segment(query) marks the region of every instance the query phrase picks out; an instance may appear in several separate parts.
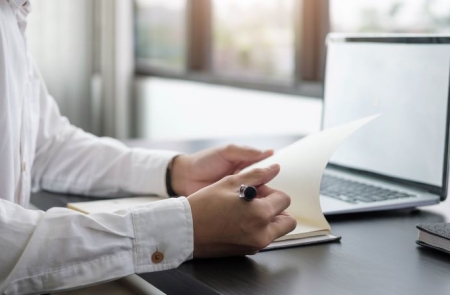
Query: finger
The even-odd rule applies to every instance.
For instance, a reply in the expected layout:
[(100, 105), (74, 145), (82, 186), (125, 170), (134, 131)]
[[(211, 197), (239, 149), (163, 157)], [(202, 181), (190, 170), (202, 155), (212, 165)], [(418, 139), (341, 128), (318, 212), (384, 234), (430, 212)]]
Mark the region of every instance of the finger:
[(278, 192), (278, 190), (276, 190), (266, 185), (261, 185), (257, 187), (258, 195), (257, 193), (257, 198), (264, 198), (273, 193)]
[(219, 150), (220, 155), (227, 160), (231, 162), (239, 162), (243, 161), (253, 163), (260, 161), (272, 155), (273, 155), (273, 150), (269, 150), (263, 151), (249, 147), (245, 147), (233, 145), (228, 145), (228, 146)]
[(267, 151), (266, 151), (261, 154), (261, 157), (257, 158), (253, 159), (255, 160), (240, 162), (238, 165), (235, 169), (235, 174), (239, 173), (241, 171), (251, 165), (258, 162), (263, 160), (273, 155), (273, 151), (271, 150)]
[(238, 181), (242, 184), (244, 184), (250, 186), (259, 186), (263, 184), (265, 184), (271, 181), (278, 174), (280, 170), (280, 166), (278, 164), (274, 164), (266, 168), (259, 168), (253, 169), (249, 171), (235, 176)]
[(275, 192), (266, 196), (265, 198), (261, 199), (261, 201), (263, 201), (267, 203), (269, 207), (268, 211), (271, 213), (271, 217), (274, 218), (279, 215), (289, 207), (291, 201), (290, 197), (286, 194), (282, 192), (278, 191)]
[(287, 234), (295, 229), (297, 225), (297, 222), (293, 216), (286, 212), (282, 212), (281, 214), (276, 216), (269, 225), (269, 229), (271, 237), (274, 240), (278, 238)]

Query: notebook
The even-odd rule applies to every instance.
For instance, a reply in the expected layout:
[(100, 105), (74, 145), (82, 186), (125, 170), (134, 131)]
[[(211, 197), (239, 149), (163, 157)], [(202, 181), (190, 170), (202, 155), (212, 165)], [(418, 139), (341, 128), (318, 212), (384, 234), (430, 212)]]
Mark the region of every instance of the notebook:
[(442, 251), (450, 254), (450, 223), (428, 223), (424, 224), (419, 224), (416, 226), (419, 230), (418, 237), (416, 243), (420, 245)]
[(444, 201), (447, 195), (448, 180), (449, 120), (450, 93), (449, 89), (450, 73), (449, 69), (450, 51), (450, 37), (442, 35), (368, 34), (330, 34), (327, 38), (327, 53), (322, 122), (322, 128), (329, 128), (374, 113), (383, 112), (382, 117), (344, 142), (333, 155), (326, 170), (321, 197), (321, 205), (325, 215), (330, 215), (409, 208), (434, 204)]

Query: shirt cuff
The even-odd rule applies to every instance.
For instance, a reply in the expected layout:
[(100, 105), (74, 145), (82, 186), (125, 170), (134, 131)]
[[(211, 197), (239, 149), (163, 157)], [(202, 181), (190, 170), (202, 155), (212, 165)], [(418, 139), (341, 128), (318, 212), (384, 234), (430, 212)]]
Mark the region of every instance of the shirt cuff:
[(179, 152), (142, 149), (143, 148), (133, 148), (132, 152), (130, 172), (131, 172), (130, 182), (128, 186), (128, 191), (133, 194), (155, 194), (160, 196), (167, 197), (168, 193), (166, 187), (165, 177), (167, 168), (171, 160), (176, 156), (180, 154)]
[(191, 209), (188, 200), (184, 197), (169, 199), (151, 203), (147, 205), (130, 208), (132, 214), (135, 233), (135, 238), (133, 242), (133, 249), (136, 273), (159, 271), (175, 268), (185, 261), (192, 258), (194, 245), (193, 236), (193, 225)]

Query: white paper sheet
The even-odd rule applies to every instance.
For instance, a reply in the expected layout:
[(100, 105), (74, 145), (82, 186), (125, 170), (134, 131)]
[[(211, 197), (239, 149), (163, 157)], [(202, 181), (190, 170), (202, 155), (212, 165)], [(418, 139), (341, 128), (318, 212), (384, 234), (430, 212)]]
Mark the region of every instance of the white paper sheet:
[(354, 132), (380, 115), (374, 115), (316, 133), (308, 136), (278, 151), (271, 157), (246, 168), (243, 172), (255, 168), (266, 167), (277, 162), (281, 167), (280, 174), (268, 184), (270, 187), (286, 192), (291, 198), (291, 204), (288, 210), (297, 220), (298, 224), (295, 232), (307, 232), (317, 230), (326, 230), (330, 231), (330, 227), (323, 214), (320, 205), (320, 184), (323, 172), (331, 156), (341, 143)]

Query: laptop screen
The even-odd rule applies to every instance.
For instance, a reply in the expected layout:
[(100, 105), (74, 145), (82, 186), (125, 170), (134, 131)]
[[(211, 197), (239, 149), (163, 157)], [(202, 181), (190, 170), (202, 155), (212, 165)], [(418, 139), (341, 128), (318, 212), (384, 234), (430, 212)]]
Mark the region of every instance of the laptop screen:
[(347, 168), (373, 173), (391, 178), (424, 185), (436, 188), (441, 194), (444, 185), (446, 188), (448, 113), (450, 69), (450, 41), (442, 44), (430, 44), (421, 39), (416, 44), (414, 38), (408, 38), (408, 43), (403, 43), (396, 39), (371, 40), (362, 38), (355, 41), (329, 38), (328, 43), (324, 101), (323, 128), (327, 128), (367, 116), (380, 113), (379, 117), (346, 140), (333, 156), (330, 163)]

